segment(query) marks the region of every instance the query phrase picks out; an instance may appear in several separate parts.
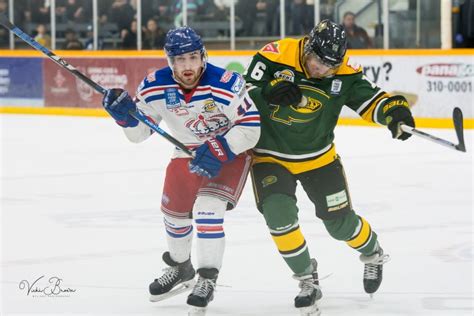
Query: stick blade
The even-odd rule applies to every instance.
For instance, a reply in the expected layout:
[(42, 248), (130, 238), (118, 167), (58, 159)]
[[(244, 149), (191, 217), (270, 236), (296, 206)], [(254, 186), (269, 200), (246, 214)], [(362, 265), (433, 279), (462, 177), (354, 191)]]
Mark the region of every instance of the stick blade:
[(459, 144), (455, 146), (459, 151), (466, 152), (465, 141), (464, 143), (463, 122), (463, 115), (461, 109), (457, 107), (455, 107), (453, 111), (453, 121), (455, 129)]

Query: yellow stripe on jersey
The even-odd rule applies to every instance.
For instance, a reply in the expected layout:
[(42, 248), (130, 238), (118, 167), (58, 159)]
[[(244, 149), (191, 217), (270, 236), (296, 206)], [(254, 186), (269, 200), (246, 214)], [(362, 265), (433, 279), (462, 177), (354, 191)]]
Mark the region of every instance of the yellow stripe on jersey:
[(305, 240), (303, 235), (299, 227), (298, 228), (282, 235), (276, 235), (272, 234), (272, 237), (279, 251), (283, 253), (288, 254), (296, 252), (302, 248), (305, 244)]
[(358, 248), (365, 244), (367, 242), (371, 235), (371, 228), (369, 224), (364, 218), (360, 217), (361, 225), (362, 225), (358, 234), (354, 237), (346, 242), (350, 247), (354, 248)]
[(375, 123), (374, 117), (378, 114), (374, 112), (378, 104), (382, 99), (390, 97), (389, 96), (389, 94), (385, 93), (384, 93), (378, 97), (369, 104), (362, 112), (363, 113), (361, 117), (366, 121), (373, 123)]
[(253, 159), (253, 164), (262, 163), (276, 163), (284, 167), (293, 174), (297, 174), (316, 169), (327, 165), (337, 159), (337, 155), (336, 153), (335, 146), (332, 146), (327, 152), (319, 156), (313, 160), (306, 161), (300, 162), (293, 162), (281, 160), (274, 157), (268, 156), (257, 156), (254, 152)]

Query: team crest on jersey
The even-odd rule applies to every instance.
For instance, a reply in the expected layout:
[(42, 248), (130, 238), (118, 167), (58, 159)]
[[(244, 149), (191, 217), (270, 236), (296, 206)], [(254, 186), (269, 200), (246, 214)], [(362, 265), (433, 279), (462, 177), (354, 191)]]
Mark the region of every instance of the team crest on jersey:
[(209, 99), (211, 100), (206, 100), (204, 103), (203, 108), (205, 112), (213, 112), (216, 108), (217, 106), (213, 99)]
[(204, 139), (215, 136), (228, 129), (229, 124), (229, 120), (224, 114), (220, 113), (219, 114), (205, 115), (199, 114), (197, 118), (188, 120), (184, 125), (191, 130), (198, 139)]
[(278, 46), (279, 46), (278, 43), (273, 42), (266, 45), (262, 48), (262, 52), (279, 53), (280, 53)]
[(303, 113), (311, 113), (319, 110), (322, 106), (322, 102), (314, 98), (310, 97), (303, 96), (302, 101), (297, 106), (297, 107), (292, 106), (292, 108), (298, 112)]
[(334, 79), (331, 84), (331, 88), (330, 93), (332, 95), (339, 95), (341, 91), (342, 87), (342, 81), (338, 79)]
[(169, 88), (165, 89), (165, 96), (166, 108), (169, 109), (173, 109), (178, 108), (182, 105), (181, 104), (179, 96), (178, 91), (176, 88)]
[(275, 72), (274, 77), (277, 78), (281, 78), (288, 81), (294, 82), (295, 75), (294, 72), (288, 69), (283, 69), (285, 70)]

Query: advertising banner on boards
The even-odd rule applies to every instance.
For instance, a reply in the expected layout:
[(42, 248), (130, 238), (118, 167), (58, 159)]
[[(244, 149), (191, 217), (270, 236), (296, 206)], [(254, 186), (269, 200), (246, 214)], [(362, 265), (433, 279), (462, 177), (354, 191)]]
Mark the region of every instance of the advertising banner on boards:
[(5, 103), (10, 104), (20, 105), (16, 100), (22, 100), (23, 98), (25, 104), (31, 104), (33, 99), (43, 99), (42, 58), (0, 58), (0, 105)]
[[(68, 62), (73, 65), (86, 76), (105, 88), (121, 88), (127, 90), (133, 96), (137, 87), (147, 74), (165, 66), (167, 63), (165, 58), (68, 58)], [(68, 107), (93, 108), (101, 108), (102, 95), (67, 71), (48, 60), (44, 60), (45, 106)]]

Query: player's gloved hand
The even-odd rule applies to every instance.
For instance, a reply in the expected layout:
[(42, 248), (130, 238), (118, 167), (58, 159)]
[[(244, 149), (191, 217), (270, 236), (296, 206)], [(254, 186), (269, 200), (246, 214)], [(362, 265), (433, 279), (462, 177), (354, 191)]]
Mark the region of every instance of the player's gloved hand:
[(136, 111), (136, 104), (132, 99), (127, 92), (122, 89), (109, 89), (104, 96), (102, 103), (107, 112), (114, 118), (117, 124), (123, 127), (134, 127), (138, 125), (139, 121), (129, 114), (129, 111)]
[(190, 172), (193, 173), (210, 178), (217, 176), (222, 168), (222, 164), (233, 160), (236, 156), (230, 149), (225, 138), (222, 136), (218, 136), (215, 138), (207, 141), (195, 150), (195, 158), (190, 162), (189, 167)]
[(300, 89), (297, 85), (292, 82), (285, 80), (281, 78), (278, 78), (271, 81), (263, 88), (262, 93), (263, 97), (268, 103), (283, 106), (295, 105), (300, 102), (302, 97), (302, 93)]
[(386, 100), (383, 110), (388, 128), (392, 134), (392, 138), (401, 140), (405, 140), (412, 136), (410, 134), (402, 131), (400, 127), (401, 123), (407, 125), (411, 127), (415, 127), (415, 123), (407, 102), (406, 98), (400, 95), (396, 95), (391, 97)]

